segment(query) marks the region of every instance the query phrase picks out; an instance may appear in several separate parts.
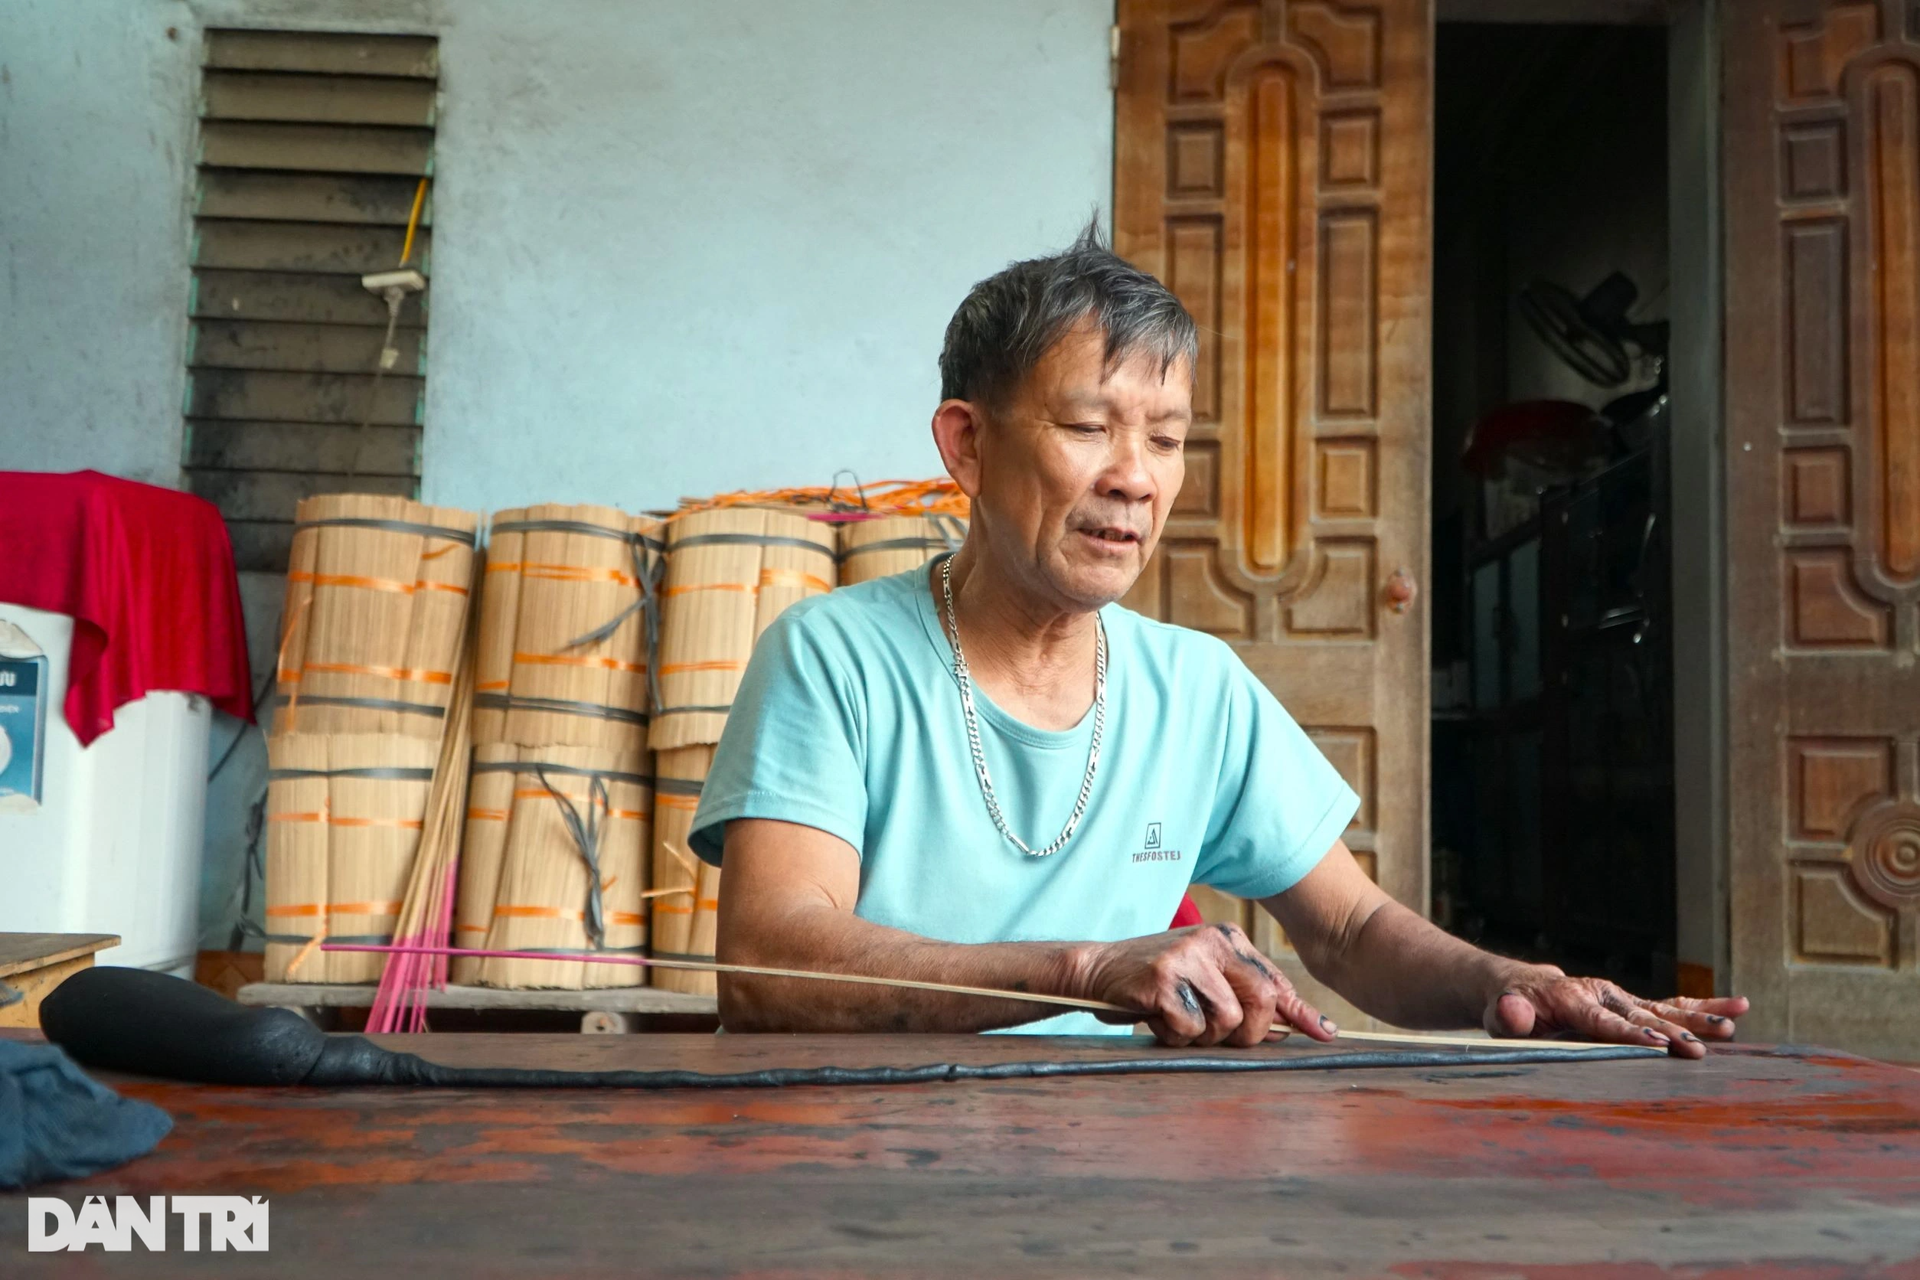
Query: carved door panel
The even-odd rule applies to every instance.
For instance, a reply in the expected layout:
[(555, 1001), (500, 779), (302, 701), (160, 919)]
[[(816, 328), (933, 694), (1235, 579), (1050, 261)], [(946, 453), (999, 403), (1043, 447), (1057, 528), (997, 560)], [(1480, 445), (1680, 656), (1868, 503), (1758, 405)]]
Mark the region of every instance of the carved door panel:
[[(1317, 742), (1362, 798), (1346, 840), (1376, 880), (1415, 910), (1427, 907), (1427, 723), (1425, 586), (1428, 536), (1431, 17), (1425, 0), (1120, 0), (1114, 231), (1119, 252), (1167, 282), (1193, 313), (1203, 332), (1186, 481), (1155, 559), (1126, 603), (1144, 613), (1225, 637)], [(1194, 895), (1210, 918), (1238, 920), (1300, 976), (1270, 920), (1250, 904), (1200, 889)]]
[(1727, 247), (1727, 451), (1731, 988), (1755, 999), (1754, 1038), (1821, 1041), (1906, 1059), (1920, 1058), (1920, 548), (1920, 6), (1905, 0), (1758, 0), (1722, 6)]

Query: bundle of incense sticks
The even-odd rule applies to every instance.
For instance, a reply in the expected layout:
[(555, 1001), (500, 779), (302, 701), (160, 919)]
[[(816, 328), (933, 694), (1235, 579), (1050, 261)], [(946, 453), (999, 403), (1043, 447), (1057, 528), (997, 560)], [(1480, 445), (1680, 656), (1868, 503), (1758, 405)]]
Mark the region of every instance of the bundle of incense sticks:
[(957, 551), (966, 534), (967, 523), (964, 517), (937, 513), (922, 515), (872, 515), (852, 512), (839, 521), (839, 586), (843, 587), (912, 570), (943, 553)]
[(574, 745), (600, 747), (623, 754), (646, 749), (650, 635), (657, 630), (651, 580), (660, 543), (660, 521), (604, 506), (581, 504), (538, 504), (497, 512), (491, 521), (480, 613), (473, 738), (476, 744), (509, 743), (525, 746)]
[[(712, 960), (722, 872), (674, 852), (686, 839), (713, 754), (757, 639), (782, 611), (806, 598), (833, 590), (836, 583), (837, 539), (834, 526), (798, 509), (731, 504), (678, 512), (667, 520), (664, 581), (658, 594), (663, 606), (656, 667), (660, 701), (653, 707), (648, 739), (656, 758), (651, 943), (655, 955), (692, 960)], [(652, 972), (653, 986), (711, 996), (717, 988), (708, 972), (659, 969)]]
[(335, 494), (309, 497), (298, 504), (284, 599), (272, 733), (375, 733), (435, 737), (441, 733), (457, 656), (472, 598), (479, 514), (455, 508), (430, 506), (386, 494)]
[(300, 732), (275, 735), (268, 740), (269, 780), (266, 810), (267, 938), (265, 973), (272, 982), (371, 983), (379, 979), (383, 961), (376, 955), (325, 955), (316, 950), (323, 939), (391, 942), (403, 905), (403, 897), (418, 851), (437, 752), (434, 739), (399, 733)]
[[(444, 729), (426, 803), (421, 834), (394, 935), (395, 945), (387, 959), (366, 1026), (371, 1033), (426, 1030), (426, 991), (445, 988), (449, 958), (445, 953), (452, 929), (459, 852), (464, 826), (472, 736), (477, 610), (472, 610), (464, 630)], [(484, 555), (475, 555), (475, 581), (483, 571)]]

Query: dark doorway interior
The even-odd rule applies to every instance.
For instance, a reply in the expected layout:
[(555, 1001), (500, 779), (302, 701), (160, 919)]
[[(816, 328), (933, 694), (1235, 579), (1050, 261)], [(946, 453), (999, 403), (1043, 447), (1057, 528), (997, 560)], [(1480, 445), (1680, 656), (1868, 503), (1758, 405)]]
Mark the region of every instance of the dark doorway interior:
[(1675, 908), (1665, 320), (1668, 284), (1666, 34), (1664, 28), (1446, 24), (1438, 26), (1435, 134), (1433, 717), (1434, 912), (1444, 925), (1487, 946), (1665, 992), (1674, 986)]

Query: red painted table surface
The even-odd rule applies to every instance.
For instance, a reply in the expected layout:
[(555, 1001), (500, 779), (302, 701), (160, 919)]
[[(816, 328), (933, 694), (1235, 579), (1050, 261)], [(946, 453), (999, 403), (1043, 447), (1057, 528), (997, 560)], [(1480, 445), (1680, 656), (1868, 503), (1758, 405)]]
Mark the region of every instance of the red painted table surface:
[[(0, 1196), (0, 1275), (400, 1277), (612, 1276), (1135, 1275), (1656, 1276), (1920, 1276), (1920, 1073), (1838, 1053), (1732, 1048), (1699, 1063), (1647, 1060), (1519, 1067), (1403, 1068), (1224, 1076), (1168, 1075), (881, 1087), (703, 1091), (248, 1090), (104, 1078), (172, 1112), (177, 1128), (155, 1153), (119, 1171), (39, 1194), (246, 1194), (270, 1199), (271, 1255), (223, 1254), (26, 1254), (24, 1195)], [(381, 1038), (446, 1063), (731, 1070), (1103, 1056), (1115, 1045), (1015, 1037), (440, 1036)]]

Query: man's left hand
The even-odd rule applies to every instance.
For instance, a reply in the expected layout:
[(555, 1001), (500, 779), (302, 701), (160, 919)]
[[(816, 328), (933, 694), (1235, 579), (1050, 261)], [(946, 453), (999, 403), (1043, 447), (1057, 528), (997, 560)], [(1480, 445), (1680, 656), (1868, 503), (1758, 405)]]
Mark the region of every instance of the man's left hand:
[(1527, 966), (1515, 973), (1486, 1004), (1484, 1028), (1495, 1037), (1518, 1038), (1559, 1036), (1666, 1048), (1673, 1057), (1704, 1058), (1707, 1040), (1724, 1041), (1734, 1037), (1736, 1019), (1750, 1008), (1745, 997), (1699, 998), (1675, 997), (1662, 1001), (1642, 999), (1603, 979), (1569, 977), (1553, 966)]

